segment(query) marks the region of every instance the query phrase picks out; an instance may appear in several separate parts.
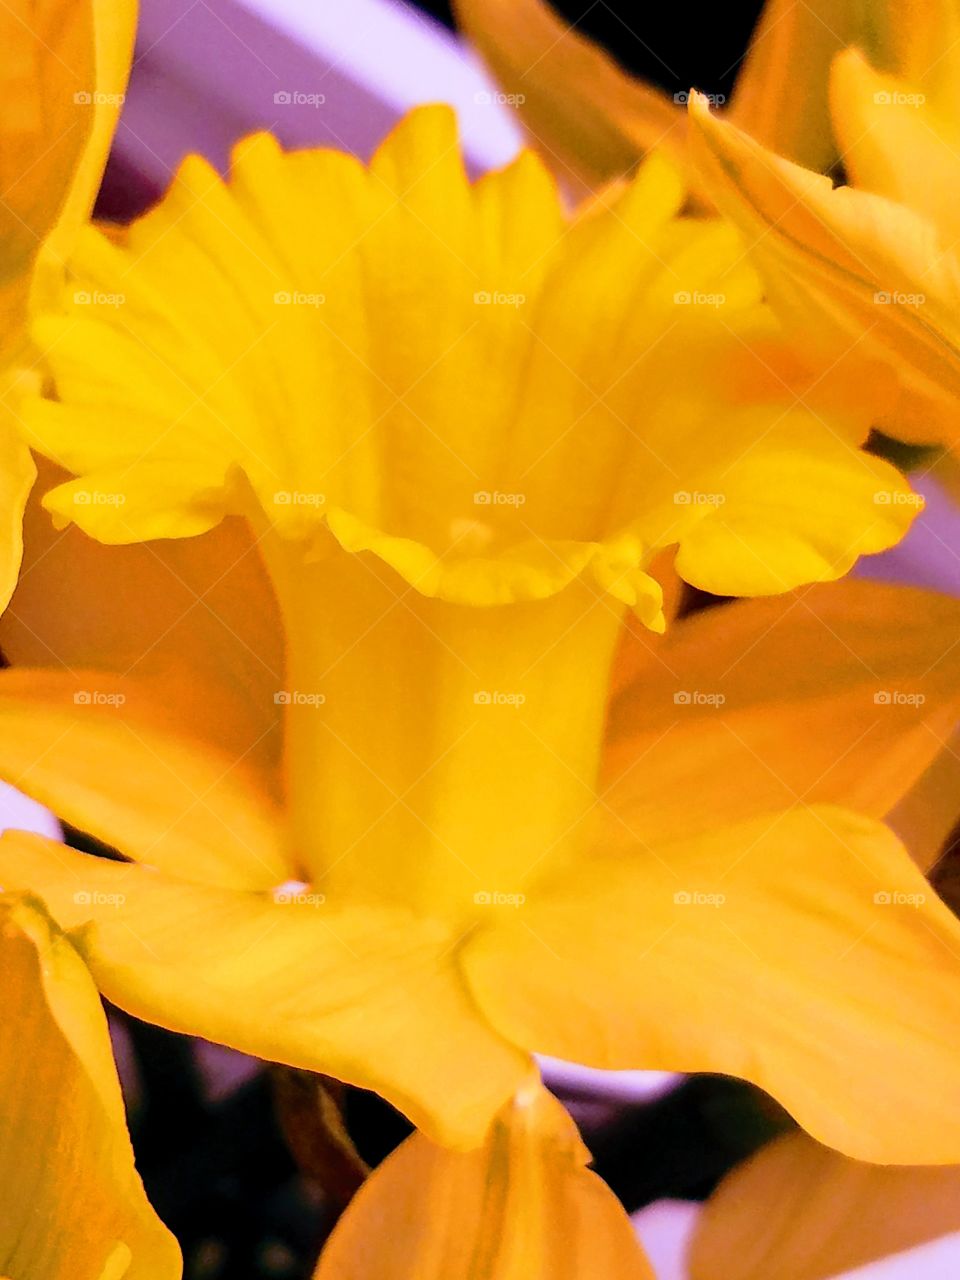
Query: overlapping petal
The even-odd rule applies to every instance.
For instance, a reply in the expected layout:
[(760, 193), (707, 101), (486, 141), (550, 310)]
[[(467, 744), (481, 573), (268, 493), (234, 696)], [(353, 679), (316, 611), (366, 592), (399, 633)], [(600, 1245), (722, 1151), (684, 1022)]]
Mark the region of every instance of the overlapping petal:
[(960, 263), (944, 235), (925, 217), (878, 195), (846, 187), (834, 189), (830, 180), (780, 158), (730, 124), (710, 114), (703, 101), (693, 101), (693, 152), (719, 205), (741, 228), (748, 252), (763, 275), (772, 300), (794, 340), (817, 368), (844, 362), (865, 381), (881, 375), (890, 379), (889, 404), (881, 420), (903, 437), (919, 442), (954, 441), (960, 417), (956, 406), (960, 388)]
[[(850, 579), (767, 601), (741, 601), (677, 622), (610, 704), (604, 764), (605, 798), (650, 843), (806, 803), (835, 803), (878, 818), (887, 815), (943, 754), (960, 715), (960, 604), (935, 593)], [(948, 826), (960, 813), (960, 799), (942, 785), (942, 764), (913, 805), (918, 820), (936, 792)], [(913, 855), (929, 860), (928, 841), (921, 841), (916, 821), (910, 821), (908, 847)]]
[[(520, 911), (468, 944), (463, 963), (477, 1003), (504, 1036), (553, 1055), (603, 1068), (636, 1067), (729, 1073), (752, 1081), (772, 1093), (814, 1137), (856, 1158), (881, 1162), (948, 1163), (955, 1161), (960, 1134), (950, 1120), (957, 1095), (955, 1045), (960, 1009), (960, 927), (886, 827), (847, 812), (819, 806), (761, 818), (670, 845), (645, 846), (641, 834), (610, 821), (609, 845), (624, 852), (584, 862), (551, 886), (543, 885)], [(884, 1066), (865, 1090), (859, 1074), (864, 1055)]]
[(21, 517), (35, 474), (32, 460), (14, 428), (22, 396), (34, 387), (35, 375), (26, 368), (36, 362), (27, 337), (32, 311), (58, 305), (65, 257), (71, 250), (77, 232), (92, 210), (129, 73), (136, 20), (136, 0), (18, 0), (0, 12), (0, 43), (5, 51), (2, 76), (6, 108), (0, 122), (0, 261), (0, 455), (3, 463), (0, 493), (6, 518), (0, 539), (0, 608), (7, 603), (15, 585), (22, 552)]
[[(777, 1139), (727, 1176), (705, 1205), (692, 1242), (689, 1262), (692, 1280), (827, 1280), (960, 1228), (960, 1166), (882, 1166), (854, 1161), (798, 1132)], [(872, 1065), (863, 1063), (864, 1088), (871, 1088)]]
[(5, 893), (0, 896), (0, 976), (4, 997), (4, 1029), (0, 1041), (0, 1178), (4, 1205), (0, 1218), (0, 1271), (16, 1280), (179, 1280), (181, 1270), (178, 1246), (151, 1209), (135, 1169), (106, 1022), (96, 989), (76, 952), (36, 902)]
[(201, 1035), (259, 1057), (328, 1074), (380, 1092), (442, 1143), (469, 1147), (482, 1141), (489, 1120), (529, 1072), (529, 1056), (507, 1042), (478, 1014), (457, 967), (460, 936), (444, 924), (399, 908), (335, 901), (303, 884), (280, 886), (275, 894), (216, 888), (147, 868), (90, 857), (23, 833), (9, 833), (0, 840), (0, 883), (12, 887), (31, 886), (74, 940), (103, 994), (130, 1013), (183, 1033)]
[(133, 858), (201, 883), (239, 888), (265, 888), (285, 881), (298, 872), (284, 850), (281, 816), (271, 777), (187, 734), (181, 711), (193, 700), (202, 705), (205, 687), (170, 678), (156, 683), (104, 672), (61, 673), (11, 669), (0, 673), (0, 769), (5, 779), (70, 822)]
[(619, 1280), (653, 1280), (653, 1272), (641, 1250), (623, 1208), (602, 1181), (585, 1167), (591, 1158), (563, 1107), (537, 1084), (527, 1084), (499, 1113), (483, 1146), (468, 1153), (446, 1150), (418, 1132), (404, 1142), (368, 1179), (342, 1217), (321, 1256), (314, 1280), (404, 1280), (413, 1273), (422, 1280)]

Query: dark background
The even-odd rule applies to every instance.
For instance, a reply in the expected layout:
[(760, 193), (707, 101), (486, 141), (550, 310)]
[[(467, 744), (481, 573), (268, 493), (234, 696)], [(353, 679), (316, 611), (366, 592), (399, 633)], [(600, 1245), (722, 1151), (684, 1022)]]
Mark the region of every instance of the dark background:
[[(733, 0), (729, 3), (688, 5), (677, 0), (672, 4), (651, 4), (641, 0), (564, 0), (551, 6), (584, 33), (605, 46), (625, 68), (673, 93), (695, 87), (708, 94), (723, 94), (729, 99), (737, 69), (762, 6), (760, 0)], [(453, 26), (450, 4), (419, 0), (415, 6)]]

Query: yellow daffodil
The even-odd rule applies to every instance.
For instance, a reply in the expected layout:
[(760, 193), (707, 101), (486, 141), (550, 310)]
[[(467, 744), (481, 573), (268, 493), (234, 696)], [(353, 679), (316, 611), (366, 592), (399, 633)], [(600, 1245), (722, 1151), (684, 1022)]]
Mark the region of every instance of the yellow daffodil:
[(36, 901), (0, 894), (0, 979), (4, 996), (4, 1029), (0, 1041), (0, 1273), (11, 1280), (178, 1280), (181, 1273), (179, 1247), (151, 1210), (135, 1168), (105, 1017), (96, 988), (76, 952)]
[(322, 1254), (313, 1280), (403, 1280), (412, 1274), (423, 1280), (565, 1280), (656, 1280), (622, 1207), (601, 1179), (587, 1169), (590, 1156), (564, 1108), (533, 1079), (498, 1114), (482, 1147), (470, 1152), (453, 1152), (418, 1133), (407, 1139), (367, 1180), (340, 1220)]
[(37, 376), (27, 334), (31, 312), (46, 306), (60, 293), (64, 256), (70, 252), (75, 234), (91, 214), (131, 63), (136, 11), (134, 0), (16, 0), (0, 9), (0, 74), (4, 104), (0, 114), (0, 396), (4, 418), (0, 428), (0, 606), (7, 602), (15, 584), (21, 553), (21, 524), (25, 500), (36, 475), (29, 455), (8, 421), (24, 390), (24, 383)]
[[(133, 860), (111, 863), (17, 834), (0, 842), (0, 883), (36, 890), (82, 949), (105, 994), (140, 1017), (377, 1089), (443, 1143), (471, 1147), (526, 1077), (534, 1049), (596, 1064), (733, 1071), (769, 1087), (818, 1136), (864, 1158), (954, 1160), (960, 1133), (899, 1100), (907, 1083), (927, 1101), (950, 1087), (960, 987), (941, 980), (958, 965), (960, 930), (890, 832), (875, 821), (931, 760), (952, 720), (954, 604), (923, 596), (872, 599), (924, 624), (874, 653), (865, 667), (841, 655), (828, 673), (859, 731), (841, 747), (832, 706), (821, 700), (804, 725), (830, 723), (837, 754), (806, 771), (791, 738), (775, 787), (712, 743), (703, 756), (652, 749), (641, 718), (615, 719), (604, 755), (606, 697), (627, 611), (656, 630), (664, 621), (652, 557), (675, 543), (680, 573), (712, 591), (764, 594), (844, 572), (858, 554), (895, 541), (917, 507), (897, 472), (857, 449), (866, 418), (827, 394), (808, 407), (728, 228), (676, 221), (681, 185), (663, 162), (649, 163), (632, 183), (565, 222), (552, 182), (530, 154), (472, 187), (463, 175), (449, 112), (415, 112), (365, 166), (333, 151), (285, 154), (263, 136), (240, 145), (229, 186), (197, 160), (188, 161), (166, 200), (118, 242), (91, 229), (74, 258), (65, 311), (40, 325), (60, 399), (29, 404), (24, 426), (33, 444), (77, 475), (44, 498), (69, 531), (31, 563), (5, 624), (4, 649), (15, 663), (67, 663), (68, 672), (12, 671), (2, 676), (2, 773)], [(642, 707), (702, 716), (699, 686), (656, 681), (637, 655)], [(866, 1040), (889, 1061), (884, 1090), (864, 1099), (841, 1067)], [(914, 692), (908, 658), (927, 671), (923, 697), (877, 712), (872, 683)], [(748, 685), (735, 682), (745, 742), (770, 731)], [(879, 794), (861, 776), (869, 759), (896, 776)], [(719, 773), (730, 795), (718, 814), (700, 803)], [(86, 607), (48, 622), (79, 591)], [(117, 304), (75, 306), (78, 289)], [(763, 1014), (764, 993), (792, 1014)], [(177, 671), (151, 677), (151, 655)], [(720, 272), (728, 292), (705, 303)], [(677, 795), (682, 760), (691, 794)]]
[[(692, 1241), (689, 1262), (691, 1280), (827, 1280), (960, 1229), (960, 1166), (916, 1167), (868, 1165), (849, 1159), (818, 1144), (799, 1131), (776, 1139), (725, 1178), (707, 1202)], [(870, 1087), (871, 1065), (861, 1062), (865, 1087)]]

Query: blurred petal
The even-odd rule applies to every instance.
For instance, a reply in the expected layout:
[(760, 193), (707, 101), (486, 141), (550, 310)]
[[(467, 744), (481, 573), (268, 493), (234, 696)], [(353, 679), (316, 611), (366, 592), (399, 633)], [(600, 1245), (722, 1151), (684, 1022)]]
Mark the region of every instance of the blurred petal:
[[(880, 1166), (854, 1161), (815, 1142), (800, 1131), (775, 1140), (726, 1177), (707, 1202), (693, 1238), (690, 1260), (691, 1280), (826, 1280), (865, 1264), (960, 1229), (960, 1167)], [(863, 1088), (870, 1088), (871, 1064), (863, 1062)]]
[[(2, 515), (0, 526), (0, 612), (5, 608), (15, 589), (23, 555), (23, 540), (22, 529), (24, 509), (36, 475), (36, 468), (29, 451), (16, 435), (9, 423), (0, 420), (0, 511)], [(4, 408), (0, 404), (0, 415), (4, 414)]]
[(305, 887), (282, 889), (276, 896), (201, 886), (145, 868), (94, 858), (32, 836), (13, 833), (0, 838), (0, 885), (29, 889), (43, 898), (61, 927), (71, 932), (103, 995), (128, 1012), (172, 1030), (219, 1042), (254, 1056), (326, 1074), (378, 1092), (445, 1144), (471, 1146), (481, 1141), (491, 1117), (530, 1071), (529, 1056), (502, 1040), (475, 1009), (458, 971), (457, 936), (442, 924), (404, 910), (373, 906), (340, 906)]
[(483, 1147), (467, 1153), (446, 1150), (418, 1132), (406, 1140), (367, 1180), (341, 1219), (325, 1248), (313, 1280), (434, 1280), (655, 1280), (622, 1206), (600, 1178), (586, 1168), (590, 1157), (565, 1109), (538, 1085), (529, 1085), (501, 1110)]
[(662, 92), (629, 76), (602, 49), (560, 18), (544, 0), (457, 0), (453, 7), (461, 30), (479, 50), (505, 92), (513, 96), (532, 143), (562, 179), (589, 190), (630, 171), (648, 150), (663, 148), (682, 161), (686, 128), (684, 112)]
[(238, 888), (263, 888), (281, 883), (296, 873), (283, 852), (280, 816), (269, 780), (242, 760), (224, 754), (187, 735), (179, 709), (189, 704), (189, 692), (199, 704), (203, 690), (97, 672), (59, 673), (26, 669), (0, 671), (0, 776), (71, 823), (129, 856), (190, 880)]
[[(960, 602), (935, 593), (852, 580), (768, 600), (745, 601), (707, 610), (676, 624), (610, 706), (605, 762), (606, 799), (649, 842), (787, 808), (796, 803), (836, 803), (882, 818), (934, 762), (960, 716)], [(955, 816), (960, 815), (960, 790), (948, 799)]]
[(833, 139), (828, 104), (828, 81), (832, 56), (858, 38), (857, 5), (851, 0), (768, 0), (763, 8), (731, 101), (730, 118), (759, 142), (790, 159), (823, 172), (831, 167), (837, 158), (837, 146)]
[(831, 97), (834, 121), (849, 181), (858, 188), (891, 199), (927, 217), (938, 228), (946, 244), (954, 244), (960, 232), (960, 219), (955, 198), (960, 176), (960, 120), (952, 122), (943, 118), (932, 101), (908, 81), (875, 71), (859, 51), (852, 48), (835, 58), (831, 78)]
[(4, 48), (3, 81), (5, 108), (0, 132), (0, 190), (0, 243), (3, 247), (3, 282), (0, 298), (4, 321), (0, 359), (13, 357), (22, 341), (31, 286), (43, 297), (52, 299), (57, 270), (72, 246), (73, 236), (92, 211), (129, 73), (136, 20), (134, 0), (16, 0), (0, 10), (0, 42)]
[(0, 1268), (16, 1280), (178, 1280), (181, 1270), (177, 1243), (152, 1212), (135, 1169), (107, 1026), (96, 988), (70, 943), (56, 931), (38, 905), (3, 894), (0, 898), (0, 982), (4, 995), (4, 1034), (0, 1041), (0, 1180), (4, 1205), (0, 1218)]
[(829, 180), (779, 158), (728, 123), (710, 114), (702, 99), (692, 103), (692, 152), (717, 203), (738, 225), (788, 332), (817, 367), (845, 362), (867, 382), (880, 375), (879, 360), (900, 383), (900, 394), (891, 386), (891, 405), (884, 419), (900, 436), (919, 442), (956, 439), (960, 420), (960, 262), (942, 243), (933, 225), (912, 211), (873, 194), (846, 187), (835, 190)]
[(923, 774), (887, 815), (887, 822), (904, 843), (913, 858), (922, 869), (929, 871), (944, 853), (960, 818), (960, 732), (954, 731)]
[[(463, 961), (475, 999), (494, 1025), (509, 1039), (542, 1052), (599, 1067), (721, 1072), (744, 1077), (770, 1092), (815, 1137), (857, 1158), (886, 1162), (951, 1163), (960, 1159), (957, 1035), (960, 1024), (960, 925), (939, 901), (892, 834), (876, 822), (822, 806), (769, 817), (679, 843), (650, 848), (612, 822), (609, 843), (623, 852), (580, 862), (561, 883), (545, 884), (495, 930), (470, 940)], [(864, 1063), (883, 1064), (867, 1085), (860, 1075)]]

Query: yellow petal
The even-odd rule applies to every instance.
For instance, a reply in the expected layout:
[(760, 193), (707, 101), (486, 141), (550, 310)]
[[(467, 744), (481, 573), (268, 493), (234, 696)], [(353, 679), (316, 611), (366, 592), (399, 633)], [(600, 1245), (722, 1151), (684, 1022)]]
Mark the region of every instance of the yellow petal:
[(828, 101), (828, 82), (832, 57), (863, 34), (854, 0), (766, 0), (741, 71), (738, 76), (729, 114), (733, 121), (761, 143), (788, 158), (818, 171), (830, 169), (838, 156), (832, 133)]
[(4, 99), (9, 105), (3, 116), (0, 181), (4, 196), (0, 214), (0, 243), (3, 247), (3, 360), (13, 357), (22, 341), (29, 291), (35, 289), (38, 303), (52, 301), (57, 273), (79, 227), (89, 216), (98, 188), (130, 68), (137, 7), (131, 0), (42, 0), (38, 3), (18, 2), (4, 7), (0, 24), (0, 41), (4, 49)]
[(152, 1211), (135, 1168), (107, 1026), (96, 988), (72, 946), (55, 928), (38, 903), (0, 895), (0, 981), (4, 995), (4, 1033), (0, 1041), (0, 1176), (4, 1206), (0, 1218), (0, 1266), (14, 1280), (179, 1280), (181, 1269), (177, 1244)]
[[(692, 1240), (690, 1258), (691, 1280), (826, 1280), (943, 1235), (960, 1229), (960, 1167), (879, 1166), (853, 1161), (798, 1132), (777, 1139), (727, 1176), (705, 1205)], [(864, 1088), (869, 1088), (873, 1070), (867, 1062), (862, 1064)]]
[(590, 190), (631, 170), (645, 153), (655, 148), (667, 149), (675, 159), (682, 159), (685, 130), (684, 112), (666, 94), (627, 75), (602, 49), (557, 16), (544, 0), (457, 0), (453, 8), (460, 28), (481, 53), (512, 105), (516, 105), (533, 145), (566, 183)]
[(0, 885), (31, 888), (72, 936), (105, 997), (137, 1016), (182, 1033), (202, 1036), (262, 1058), (320, 1072), (381, 1093), (441, 1143), (468, 1146), (480, 1143), (490, 1119), (529, 1071), (529, 1056), (504, 1041), (479, 1015), (458, 973), (456, 949), (460, 939), (442, 924), (399, 909), (343, 904), (302, 885), (288, 885), (272, 895), (200, 886), (147, 868), (90, 857), (23, 833), (9, 833), (0, 840)]
[(482, 1148), (468, 1153), (447, 1151), (419, 1132), (406, 1140), (368, 1179), (341, 1218), (322, 1255), (313, 1280), (404, 1280), (414, 1274), (421, 1280), (655, 1280), (623, 1208), (603, 1182), (585, 1167), (590, 1157), (564, 1108), (537, 1084), (529, 1084), (498, 1115)]
[[(0, 776), (56, 812), (61, 817), (135, 859), (198, 882), (245, 888), (264, 888), (284, 882), (297, 872), (284, 853), (279, 810), (268, 780), (239, 758), (219, 752), (189, 735), (175, 708), (189, 704), (190, 698), (172, 679), (159, 683), (103, 672), (66, 673), (11, 669), (0, 673)], [(194, 701), (202, 709), (203, 687), (190, 686)]]
[(960, 98), (958, 94), (957, 73), (960, 56), (960, 14), (953, 0), (871, 0), (867, 6), (866, 39), (860, 42), (873, 63), (884, 70), (894, 72), (935, 100), (938, 110), (954, 120), (960, 120)]
[(859, 51), (852, 48), (834, 59), (831, 77), (831, 101), (836, 131), (849, 181), (860, 189), (884, 196), (924, 215), (937, 228), (943, 244), (952, 246), (960, 235), (960, 219), (954, 197), (960, 177), (960, 118), (954, 121), (943, 118), (934, 101), (908, 80), (875, 71)]
[[(960, 603), (935, 593), (851, 580), (768, 601), (746, 601), (711, 609), (678, 623), (613, 702), (608, 717), (604, 797), (648, 842), (806, 803), (835, 803), (878, 818), (888, 813), (938, 757), (960, 714)], [(941, 799), (960, 815), (960, 793), (950, 805), (949, 791)]]
[(779, 158), (729, 124), (716, 118), (702, 101), (692, 103), (694, 156), (715, 199), (743, 231), (747, 250), (764, 276), (772, 300), (792, 337), (817, 368), (844, 363), (867, 384), (879, 365), (900, 381), (900, 395), (893, 395), (883, 420), (904, 437), (919, 442), (956, 439), (960, 390), (960, 262), (928, 220), (886, 199), (850, 188), (834, 190), (829, 180)]
[[(495, 1026), (511, 1040), (541, 1052), (598, 1067), (722, 1072), (751, 1080), (776, 1097), (814, 1137), (856, 1158), (881, 1162), (956, 1164), (960, 1150), (956, 1038), (960, 1017), (960, 925), (938, 899), (896, 839), (880, 825), (841, 810), (818, 807), (767, 817), (672, 845), (648, 845), (612, 820), (605, 847), (623, 850), (582, 861), (556, 886), (543, 885), (515, 915), (469, 943), (463, 961), (476, 1000)], [(865, 1077), (865, 1063), (881, 1063), (881, 1068)]]

